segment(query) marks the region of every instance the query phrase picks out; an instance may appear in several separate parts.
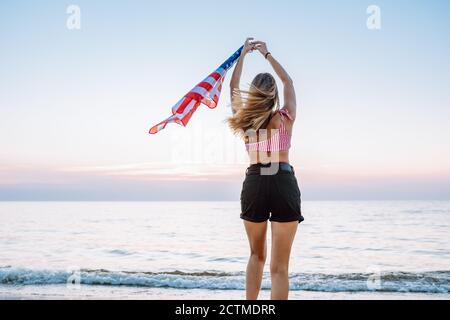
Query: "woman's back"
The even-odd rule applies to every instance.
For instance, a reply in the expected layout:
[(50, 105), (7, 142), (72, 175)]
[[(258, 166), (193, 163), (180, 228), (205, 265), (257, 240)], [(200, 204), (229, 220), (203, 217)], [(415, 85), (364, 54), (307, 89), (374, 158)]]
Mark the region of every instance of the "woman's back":
[(255, 135), (250, 138), (246, 136), (246, 149), (249, 154), (251, 164), (257, 163), (278, 162), (284, 162), (289, 163), (289, 151), (291, 144), (291, 140), (293, 124), (293, 119), (286, 108), (282, 108), (275, 113), (270, 119), (269, 123), (265, 127), (257, 131)]

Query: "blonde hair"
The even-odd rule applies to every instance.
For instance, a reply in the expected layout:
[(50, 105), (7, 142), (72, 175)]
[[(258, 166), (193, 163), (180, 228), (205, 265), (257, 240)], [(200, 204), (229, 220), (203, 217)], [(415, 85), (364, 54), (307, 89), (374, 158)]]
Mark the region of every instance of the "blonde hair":
[(261, 128), (265, 129), (274, 113), (279, 109), (279, 97), (276, 82), (273, 76), (269, 73), (259, 73), (253, 80), (248, 91), (235, 89), (233, 93), (232, 104), (233, 109), (237, 110), (233, 116), (227, 119), (228, 124), (233, 133), (244, 138), (246, 130), (253, 130), (257, 131)]

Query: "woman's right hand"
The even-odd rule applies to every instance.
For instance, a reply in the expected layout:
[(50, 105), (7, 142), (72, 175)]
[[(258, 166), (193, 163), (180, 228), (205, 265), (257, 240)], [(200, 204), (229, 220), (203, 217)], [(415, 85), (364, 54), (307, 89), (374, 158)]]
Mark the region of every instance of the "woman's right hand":
[(257, 50), (264, 56), (269, 52), (266, 43), (262, 41), (254, 41), (253, 44), (255, 49)]
[(245, 55), (250, 52), (251, 53), (255, 48), (253, 42), (254, 38), (250, 37), (248, 38), (247, 38), (244, 44), (244, 47), (242, 53)]

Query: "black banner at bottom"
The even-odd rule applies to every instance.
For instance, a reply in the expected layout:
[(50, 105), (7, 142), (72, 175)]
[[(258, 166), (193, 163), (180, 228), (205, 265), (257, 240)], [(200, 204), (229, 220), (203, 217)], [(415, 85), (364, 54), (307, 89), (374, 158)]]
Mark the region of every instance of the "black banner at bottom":
[(69, 316), (73, 318), (79, 317), (86, 318), (87, 314), (91, 318), (97, 316), (103, 318), (110, 315), (116, 318), (135, 319), (133, 318), (146, 319), (254, 319), (296, 319), (308, 315), (316, 317), (329, 316), (333, 317), (343, 315), (356, 318), (380, 316), (385, 317), (395, 312), (399, 312), (403, 316), (431, 316), (430, 312), (439, 312), (440, 308), (448, 310), (450, 300), (432, 301), (381, 301), (358, 300), (346, 301), (329, 300), (311, 301), (275, 301), (263, 300), (255, 301), (229, 300), (225, 301), (213, 300), (160, 300), (138, 301), (126, 300), (122, 301), (114, 300), (81, 300), (63, 301), (59, 300), (23, 301), (0, 301), (0, 316), (4, 318), (10, 311), (16, 316), (28, 314), (34, 316), (56, 317)]

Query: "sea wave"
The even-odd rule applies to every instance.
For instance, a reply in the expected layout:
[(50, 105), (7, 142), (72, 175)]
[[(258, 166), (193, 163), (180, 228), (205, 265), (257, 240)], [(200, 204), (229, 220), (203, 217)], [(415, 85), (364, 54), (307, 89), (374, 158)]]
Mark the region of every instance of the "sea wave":
[[(0, 285), (43, 285), (66, 284), (121, 286), (129, 286), (157, 288), (198, 289), (223, 290), (245, 290), (245, 274), (241, 272), (234, 273), (214, 271), (192, 272), (175, 271), (161, 272), (141, 272), (98, 270), (92, 270), (84, 269), (73, 272), (49, 270), (37, 270), (7, 266), (0, 268)], [(333, 274), (311, 273), (294, 274), (290, 275), (290, 289), (296, 291), (349, 292), (379, 291), (384, 292), (444, 293), (450, 293), (450, 271), (431, 271), (422, 273), (404, 272), (384, 272), (378, 275), (367, 273), (349, 273)], [(269, 275), (265, 274), (262, 285), (262, 289), (270, 289)]]

